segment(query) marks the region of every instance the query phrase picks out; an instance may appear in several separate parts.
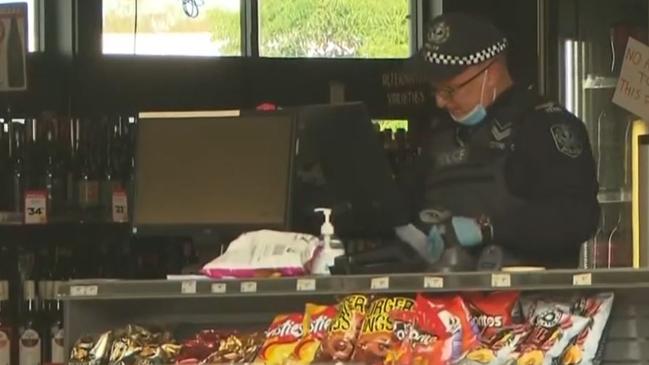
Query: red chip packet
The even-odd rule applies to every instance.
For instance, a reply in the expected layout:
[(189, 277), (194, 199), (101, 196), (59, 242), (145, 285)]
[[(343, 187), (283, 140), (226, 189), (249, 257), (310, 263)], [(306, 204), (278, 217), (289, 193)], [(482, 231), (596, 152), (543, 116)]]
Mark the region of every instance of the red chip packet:
[(420, 300), (423, 305), (428, 305), (438, 308), (440, 318), (445, 325), (449, 334), (453, 340), (453, 362), (461, 359), (472, 349), (478, 345), (477, 331), (472, 325), (469, 311), (462, 297), (458, 295), (453, 296), (427, 297), (420, 295), (421, 299), (418, 297), (418, 304)]
[(464, 296), (467, 307), (469, 311), (473, 327), (478, 330), (480, 339), (487, 340), (496, 334), (503, 328), (513, 325), (512, 312), (517, 303), (520, 296), (519, 292), (512, 291), (510, 292), (495, 292), (486, 294), (482, 293), (469, 293)]
[(450, 365), (453, 361), (453, 341), (440, 315), (440, 311), (445, 311), (441, 307), (433, 305), (423, 296), (418, 296), (414, 311), (398, 310), (392, 311), (390, 316), (395, 325), (394, 335), (397, 346), (389, 352), (384, 364), (403, 365)]

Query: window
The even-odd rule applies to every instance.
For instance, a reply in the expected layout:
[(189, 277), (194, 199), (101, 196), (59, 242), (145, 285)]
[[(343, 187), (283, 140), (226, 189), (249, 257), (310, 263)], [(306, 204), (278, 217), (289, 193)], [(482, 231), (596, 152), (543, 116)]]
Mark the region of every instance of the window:
[(272, 57), (332, 57), (365, 58), (404, 58), (410, 56), (409, 31), (409, 0), (259, 0), (259, 50), (261, 56)]
[(0, 4), (11, 3), (27, 3), (28, 13), (28, 51), (33, 53), (36, 49), (36, 40), (35, 38), (37, 26), (36, 22), (37, 16), (36, 18), (35, 0), (0, 0)]
[(241, 41), (240, 0), (103, 0), (103, 54), (177, 55), (204, 56), (235, 56), (241, 54)]

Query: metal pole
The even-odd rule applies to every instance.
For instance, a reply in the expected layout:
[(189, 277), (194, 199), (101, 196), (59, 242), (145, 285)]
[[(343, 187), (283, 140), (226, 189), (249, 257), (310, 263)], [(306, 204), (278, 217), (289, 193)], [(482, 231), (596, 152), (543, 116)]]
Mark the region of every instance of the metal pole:
[(259, 4), (257, 0), (241, 0), (240, 10), (241, 8), (241, 48), (243, 56), (255, 57), (259, 57), (259, 22), (258, 18), (259, 10)]
[(638, 189), (639, 227), (639, 246), (638, 248), (639, 260), (633, 260), (639, 263), (639, 268), (647, 268), (649, 265), (649, 226), (648, 222), (649, 218), (649, 135), (642, 135), (638, 137)]
[(434, 17), (442, 14), (443, 12), (443, 8), (444, 0), (432, 0), (431, 12), (431, 16)]
[(423, 43), (423, 38), (422, 36), (424, 12), (423, 7), (423, 0), (411, 0), (410, 3), (410, 54), (413, 55), (417, 52)]
[(538, 93), (542, 95), (546, 95), (546, 86), (547, 50), (547, 41), (546, 37), (547, 29), (547, 9), (548, 5), (546, 0), (537, 0), (537, 47), (538, 69)]

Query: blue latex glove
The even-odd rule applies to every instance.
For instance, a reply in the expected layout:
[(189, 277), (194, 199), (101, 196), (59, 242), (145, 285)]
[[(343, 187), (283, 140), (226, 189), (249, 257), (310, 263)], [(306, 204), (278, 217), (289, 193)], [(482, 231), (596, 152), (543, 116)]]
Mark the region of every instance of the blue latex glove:
[(478, 245), (482, 243), (483, 239), (482, 232), (481, 228), (475, 219), (463, 217), (452, 217), (451, 223), (458, 241), (462, 246), (466, 247), (470, 247)]
[(410, 245), (423, 259), (432, 264), (436, 263), (440, 257), (444, 246), (441, 234), (438, 230), (434, 231), (438, 233), (433, 234), (433, 240), (436, 243), (431, 243), (430, 235), (428, 236), (413, 225), (409, 224), (404, 226), (396, 227), (395, 231), (400, 240)]
[(441, 256), (444, 250), (445, 246), (443, 235), (445, 231), (445, 227), (438, 225), (433, 225), (430, 230), (427, 237), (427, 246), (426, 251), (428, 257), (431, 258), (431, 261), (437, 261)]

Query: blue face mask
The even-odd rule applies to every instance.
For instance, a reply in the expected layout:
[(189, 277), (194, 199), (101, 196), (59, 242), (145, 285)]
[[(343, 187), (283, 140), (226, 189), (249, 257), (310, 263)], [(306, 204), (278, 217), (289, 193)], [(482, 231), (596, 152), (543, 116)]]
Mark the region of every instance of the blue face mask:
[(478, 124), (484, 120), (487, 116), (487, 112), (484, 106), (480, 103), (471, 111), (465, 115), (459, 118), (451, 114), (451, 117), (457, 122), (463, 125), (468, 126), (474, 126)]
[[(486, 83), (486, 81), (488, 74), (488, 69), (487, 69), (483, 78), (480, 101), (472, 110), (463, 116), (457, 117), (450, 113), (452, 119), (461, 124), (467, 126), (474, 126), (478, 124), (484, 120), (487, 115), (487, 111), (483, 104), (483, 100)], [(495, 91), (494, 93), (494, 100), (495, 98)]]

